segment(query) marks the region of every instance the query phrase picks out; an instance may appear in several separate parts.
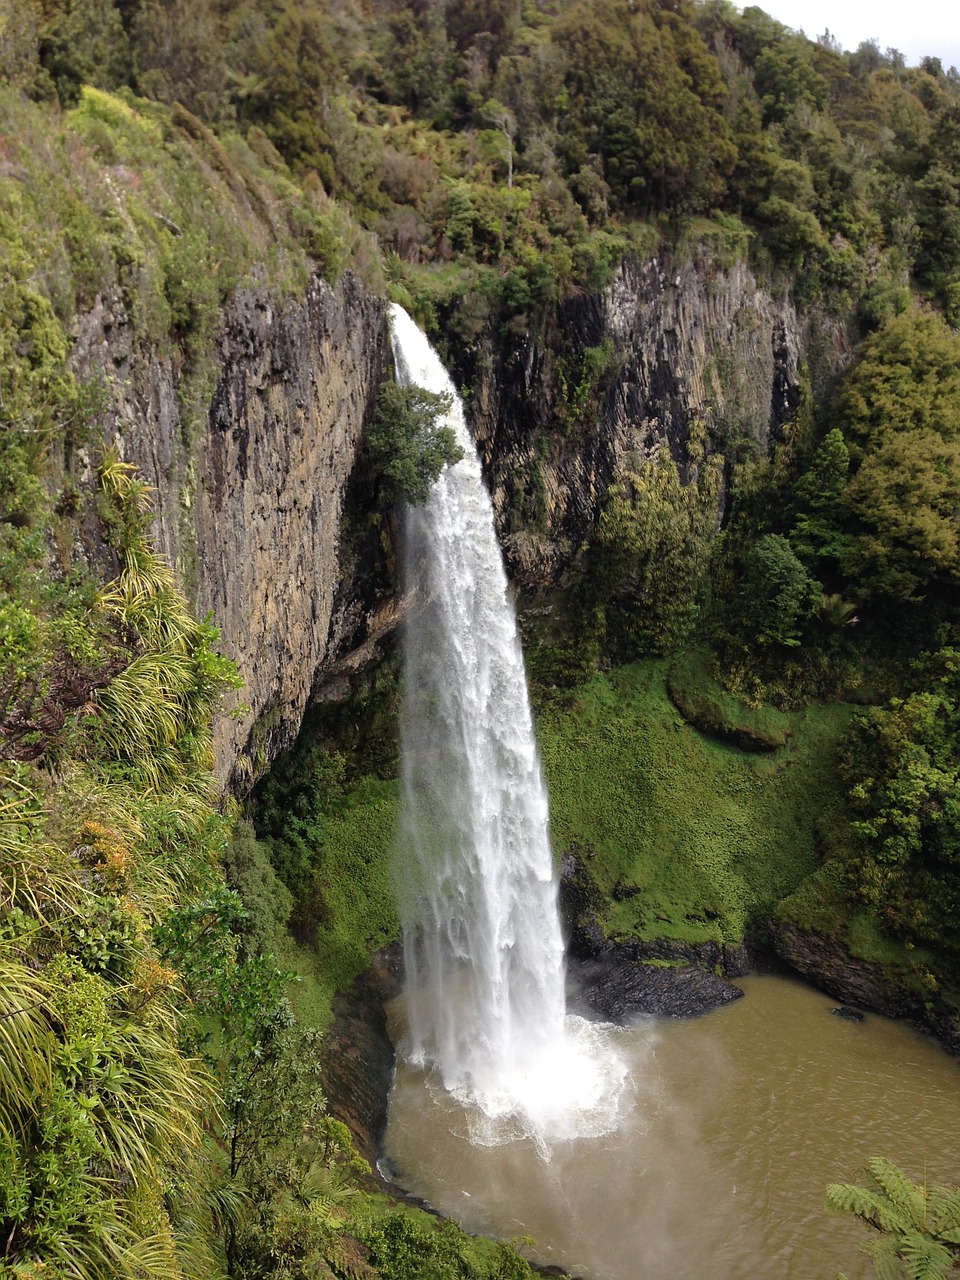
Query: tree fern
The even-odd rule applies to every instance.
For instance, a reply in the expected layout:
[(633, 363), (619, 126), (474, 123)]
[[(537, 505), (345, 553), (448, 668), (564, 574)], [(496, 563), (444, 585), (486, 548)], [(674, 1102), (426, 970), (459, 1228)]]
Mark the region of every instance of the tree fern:
[(873, 1157), (868, 1162), (869, 1170), (888, 1201), (905, 1221), (918, 1230), (924, 1230), (927, 1218), (927, 1198), (925, 1189), (913, 1183), (899, 1167), (883, 1157)]
[(897, 1166), (883, 1157), (873, 1157), (868, 1162), (868, 1186), (853, 1184), (833, 1184), (827, 1188), (827, 1207), (833, 1211), (852, 1213), (881, 1234), (867, 1246), (873, 1258), (877, 1275), (883, 1280), (942, 1280), (950, 1270), (960, 1265), (960, 1190), (916, 1184)]

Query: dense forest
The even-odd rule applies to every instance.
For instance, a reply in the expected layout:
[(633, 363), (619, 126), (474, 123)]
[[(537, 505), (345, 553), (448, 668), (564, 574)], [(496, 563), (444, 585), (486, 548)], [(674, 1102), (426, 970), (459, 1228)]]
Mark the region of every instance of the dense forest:
[[(112, 290), (138, 340), (176, 362), (185, 448), (209, 406), (222, 304), (253, 277), (282, 298), (347, 272), (416, 315), (469, 387), (486, 350), (549, 349), (556, 375), (543, 451), (589, 437), (618, 374), (618, 354), (605, 334), (585, 344), (563, 329), (564, 307), (609, 289), (624, 262), (704, 260), (715, 275), (742, 263), (805, 316), (829, 317), (842, 355), (807, 367), (784, 426), (762, 445), (730, 418), (709, 415), (614, 479), (588, 534), (550, 590), (550, 626), (533, 607), (522, 619), (560, 848), (605, 841), (581, 815), (616, 806), (615, 772), (639, 747), (635, 729), (653, 695), (635, 673), (645, 660), (685, 721), (711, 736), (809, 756), (808, 789), (754, 816), (778, 847), (758, 851), (756, 872), (728, 890), (625, 865), (623, 847), (652, 833), (624, 826), (620, 846), (576, 873), (611, 937), (661, 932), (682, 943), (763, 941), (778, 924), (818, 929), (909, 988), (941, 1030), (960, 1008), (960, 75), (931, 58), (909, 68), (897, 50), (807, 40), (754, 8), (700, 0), (0, 0), (0, 1272), (18, 1277), (523, 1277), (533, 1273), (520, 1254), (388, 1201), (322, 1098), (320, 1040), (331, 998), (397, 930), (383, 863), (395, 798), (395, 669), (367, 672), (347, 713), (327, 710), (251, 796), (224, 796), (214, 776), (209, 721), (239, 677), (190, 601), (190, 565), (171, 567), (153, 548), (149, 491), (102, 433), (111, 388), (72, 359), (78, 320)], [(392, 506), (419, 499), (451, 449), (432, 425), (436, 405), (386, 384), (367, 435), (379, 573), (394, 573)], [(882, 1220), (895, 1239), (929, 1234), (928, 1265), (948, 1266), (957, 1249), (948, 1196), (938, 1226)], [(535, 474), (507, 517), (512, 529), (553, 535)], [(850, 1187), (836, 1201), (878, 1225)], [(573, 761), (572, 741), (592, 751), (592, 776)]]

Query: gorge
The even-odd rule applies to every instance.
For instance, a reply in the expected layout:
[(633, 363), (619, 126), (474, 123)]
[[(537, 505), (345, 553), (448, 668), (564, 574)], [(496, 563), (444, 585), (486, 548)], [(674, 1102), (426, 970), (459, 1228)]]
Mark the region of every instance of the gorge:
[[(444, 469), (423, 505), (408, 509), (405, 522), (406, 590), (413, 599), (405, 621), (399, 888), (405, 935), (405, 991), (391, 1003), (390, 1025), (398, 1056), (384, 1143), (383, 1170), (423, 1200), (476, 1232), (531, 1238), (530, 1255), (592, 1280), (697, 1280), (705, 1257), (722, 1273), (760, 1280), (771, 1273), (804, 1280), (850, 1249), (857, 1230), (852, 1222), (822, 1222), (817, 1171), (826, 1149), (865, 1160), (879, 1140), (903, 1164), (935, 1158), (960, 1171), (960, 1115), (953, 1102), (955, 1070), (935, 1047), (909, 1031), (871, 1020), (866, 1027), (781, 976), (747, 980), (748, 1006), (710, 1015), (709, 1026), (660, 1023), (627, 1006), (620, 1027), (564, 1016), (563, 949), (547, 830), (548, 806), (537, 763), (520, 652), (489, 512), (458, 397), (442, 365), (406, 312), (391, 308), (391, 327), (398, 380), (448, 395), (446, 417), (466, 458)], [(866, 1258), (847, 1273), (866, 1280), (871, 1268)]]
[[(951, 1059), (881, 1013), (924, 1027), (951, 1053), (960, 1048), (960, 606), (960, 79), (931, 58), (912, 68), (893, 50), (844, 50), (718, 0), (388, 0), (22, 0), (0, 4), (0, 1271), (81, 1280), (531, 1280), (523, 1251), (458, 1229), (536, 1236), (537, 1258), (595, 1277), (692, 1273), (712, 1254), (718, 1273), (868, 1273), (858, 1231), (905, 1269), (939, 1275), (957, 1257), (948, 1184), (957, 1180)], [(463, 407), (448, 424), (393, 373), (390, 312), (413, 364), (428, 357), (409, 315), (437, 349), (423, 375)], [(840, 1185), (823, 1217), (826, 1183), (861, 1177), (895, 1205), (884, 1232), (863, 1232), (862, 1193)], [(501, 843), (521, 853), (511, 874), (460, 878), (445, 861), (454, 848), (477, 866)], [(784, 962), (867, 1020), (832, 1018), (828, 998), (765, 972)], [(387, 1134), (388, 1020), (401, 1054)], [(390, 867), (397, 830), (427, 858)], [(410, 987), (395, 1003), (405, 933)]]

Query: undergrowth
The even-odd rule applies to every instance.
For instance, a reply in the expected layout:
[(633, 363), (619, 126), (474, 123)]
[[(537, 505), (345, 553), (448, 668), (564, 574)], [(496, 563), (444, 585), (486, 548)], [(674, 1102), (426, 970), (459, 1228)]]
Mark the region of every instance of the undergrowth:
[(572, 705), (546, 707), (538, 726), (551, 803), (553, 839), (557, 857), (576, 850), (606, 902), (600, 923), (616, 939), (669, 937), (689, 942), (740, 942), (751, 925), (767, 916), (779, 900), (796, 889), (818, 866), (818, 829), (830, 823), (842, 800), (836, 773), (836, 747), (852, 713), (845, 705), (817, 707), (789, 715), (790, 743), (771, 754), (752, 754), (703, 736), (681, 718), (666, 696), (667, 663), (653, 660), (598, 675), (580, 689)]

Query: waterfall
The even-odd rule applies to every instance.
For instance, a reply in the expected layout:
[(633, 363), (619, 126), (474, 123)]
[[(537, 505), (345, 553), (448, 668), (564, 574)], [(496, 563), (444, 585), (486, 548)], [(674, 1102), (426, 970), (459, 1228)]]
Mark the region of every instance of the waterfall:
[(444, 1088), (492, 1117), (521, 1116), (532, 1130), (543, 1130), (546, 1115), (568, 1110), (571, 1096), (594, 1108), (608, 1086), (582, 1046), (571, 1038), (565, 1017), (564, 954), (548, 828), (548, 805), (537, 753), (515, 618), (494, 526), (492, 507), (453, 383), (428, 341), (401, 307), (390, 308), (397, 379), (452, 396), (447, 421), (464, 453), (462, 461), (445, 468), (422, 506), (408, 508), (405, 517), (405, 566), (409, 607), (404, 639), (404, 694), (401, 737), (403, 763), (398, 882), (407, 976), (408, 1059), (439, 1074)]

